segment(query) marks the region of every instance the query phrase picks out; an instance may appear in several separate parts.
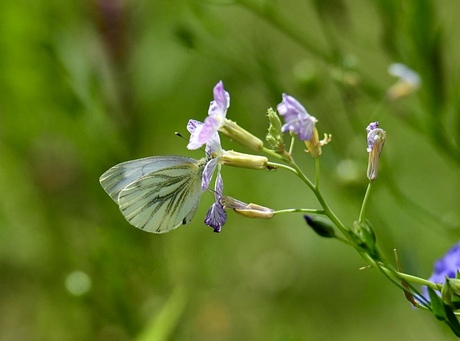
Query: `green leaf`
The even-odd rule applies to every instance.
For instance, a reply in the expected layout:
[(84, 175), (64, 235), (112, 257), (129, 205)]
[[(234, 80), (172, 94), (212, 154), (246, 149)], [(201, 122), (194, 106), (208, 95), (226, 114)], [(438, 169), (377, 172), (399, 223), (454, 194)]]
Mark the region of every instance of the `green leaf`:
[(446, 315), (447, 319), (446, 323), (448, 324), (454, 334), (458, 337), (460, 337), (460, 324), (457, 318), (450, 307), (446, 305), (444, 305)]
[(434, 290), (429, 287), (427, 287), (431, 303), (431, 308), (433, 313), (438, 320), (445, 321), (447, 318), (446, 313), (446, 309), (444, 308), (444, 304), (440, 297), (438, 296)]

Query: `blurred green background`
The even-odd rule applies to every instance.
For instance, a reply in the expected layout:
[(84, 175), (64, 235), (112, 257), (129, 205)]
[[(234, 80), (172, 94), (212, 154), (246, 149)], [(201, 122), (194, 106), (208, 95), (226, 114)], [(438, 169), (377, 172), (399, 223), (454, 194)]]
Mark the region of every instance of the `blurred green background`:
[[(372, 195), (368, 215), (376, 229), (380, 245), (390, 259), (396, 247), (405, 272), (428, 278), (434, 261), (459, 239), (460, 105), (459, 1), (399, 0), (354, 1), (336, 0), (231, 1), (139, 0), (36, 1), (1, 0), (0, 7), (0, 331), (0, 340), (390, 340), (427, 340), (454, 339), (447, 327), (437, 322), (432, 315), (411, 308), (400, 291), (375, 270), (358, 270), (365, 264), (354, 251), (337, 242), (319, 238), (305, 224), (300, 214), (278, 216), (270, 220), (251, 220), (231, 213), (220, 235), (202, 223), (213, 196), (206, 192), (193, 222), (166, 235), (149, 234), (130, 226), (98, 182), (99, 176), (110, 167), (122, 161), (153, 155), (180, 155), (201, 158), (204, 152), (186, 150), (187, 142), (174, 136), (175, 130), (187, 137), (186, 124), (189, 118), (205, 119), (214, 86), (221, 79), (232, 97), (228, 117), (263, 139), (267, 129), (266, 110), (279, 104), (283, 91), (297, 97), (318, 120), (319, 131), (333, 134), (333, 142), (322, 150), (322, 183), (324, 195), (339, 217), (349, 226), (357, 217), (367, 183), (365, 126), (376, 119), (387, 132), (381, 171)], [(277, 209), (298, 207), (319, 208), (313, 196), (296, 178), (281, 170), (268, 172), (224, 168), (225, 193), (244, 201), (257, 203)], [(422, 84), (420, 91), (392, 103), (385, 100), (385, 91), (397, 81), (386, 72), (389, 64), (400, 61), (420, 73)], [(312, 160), (298, 144), (295, 156), (308, 174), (312, 175)], [(222, 136), (223, 148), (248, 151)]]

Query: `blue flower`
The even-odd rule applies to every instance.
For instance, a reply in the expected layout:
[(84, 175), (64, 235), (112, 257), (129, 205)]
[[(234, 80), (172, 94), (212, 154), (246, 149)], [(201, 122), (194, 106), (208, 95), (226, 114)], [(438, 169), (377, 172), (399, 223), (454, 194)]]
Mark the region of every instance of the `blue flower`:
[(215, 184), (215, 202), (211, 206), (207, 213), (204, 221), (206, 225), (214, 228), (214, 232), (220, 232), (222, 227), (226, 222), (227, 218), (227, 214), (224, 209), (221, 198), (223, 193), (223, 181), (219, 172)]
[(457, 271), (460, 271), (460, 241), (452, 247), (442, 258), (440, 258), (435, 262), (433, 272), (429, 280), (430, 281), (439, 284), (445, 282), (445, 277), (452, 278), (456, 278)]
[(200, 148), (203, 144), (207, 144), (215, 135), (219, 129), (224, 123), (227, 111), (230, 105), (230, 98), (229, 93), (225, 91), (224, 86), (222, 81), (219, 81), (213, 90), (214, 100), (210, 104), (208, 112), (208, 116), (200, 127), (197, 127), (191, 135), (187, 148), (193, 150)]
[(309, 114), (303, 106), (293, 97), (286, 94), (282, 94), (283, 99), (282, 102), (278, 104), (277, 109), (280, 115), (284, 117), (285, 123), (282, 127), (282, 133), (289, 131), (297, 135), (299, 139), (305, 141), (310, 140), (314, 131), (315, 126), (317, 119)]

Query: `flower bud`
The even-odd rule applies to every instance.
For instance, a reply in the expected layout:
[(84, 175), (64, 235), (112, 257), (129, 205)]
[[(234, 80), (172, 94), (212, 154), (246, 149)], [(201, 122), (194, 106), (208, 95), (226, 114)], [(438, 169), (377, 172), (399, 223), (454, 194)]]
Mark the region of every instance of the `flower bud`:
[(219, 163), (220, 162), (225, 165), (236, 167), (253, 169), (262, 170), (267, 168), (268, 159), (266, 157), (262, 156), (248, 154), (236, 152), (231, 150), (232, 151), (226, 151), (224, 150), (222, 155), (219, 159)]
[(441, 296), (444, 302), (445, 302), (450, 305), (452, 304), (452, 297), (453, 291), (448, 278), (446, 276), (446, 281), (443, 285), (441, 291)]
[(362, 222), (354, 221), (352, 227), (351, 234), (357, 244), (364, 248), (376, 259), (380, 258), (378, 250), (376, 246), (376, 236), (373, 228), (370, 221), (366, 220)]
[(267, 134), (266, 139), (274, 151), (278, 152), (284, 151), (284, 144), (282, 134), (282, 124), (280, 119), (276, 112), (272, 108), (268, 108), (267, 115), (270, 123)]
[(367, 176), (370, 181), (374, 181), (377, 177), (381, 152), (382, 152), (386, 137), (386, 132), (378, 127), (378, 122), (373, 122), (366, 128), (367, 132), (367, 141), (368, 145), (367, 150), (369, 154), (368, 166), (367, 171)]
[(333, 227), (331, 221), (325, 219), (320, 217), (314, 216), (304, 215), (304, 218), (307, 223), (319, 236), (327, 238), (334, 238), (335, 236), (335, 232)]
[(258, 138), (236, 124), (236, 122), (229, 120), (225, 118), (224, 123), (220, 126), (219, 131), (223, 133), (230, 138), (238, 143), (251, 149), (257, 151), (263, 149), (263, 142)]
[(451, 286), (452, 293), (458, 296), (460, 296), (460, 279), (455, 279), (447, 278), (446, 276), (446, 283), (449, 283), (450, 288)]
[(222, 196), (221, 201), (222, 204), (225, 209), (233, 209), (237, 213), (246, 217), (251, 218), (257, 218), (268, 219), (272, 218), (274, 214), (274, 210), (266, 207), (251, 203), (248, 204), (228, 196)]

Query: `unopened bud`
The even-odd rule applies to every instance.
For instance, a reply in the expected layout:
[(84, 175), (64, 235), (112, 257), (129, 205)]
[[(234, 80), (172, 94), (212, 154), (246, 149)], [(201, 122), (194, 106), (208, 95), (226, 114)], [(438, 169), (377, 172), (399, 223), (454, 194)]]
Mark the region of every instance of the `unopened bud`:
[(380, 156), (386, 139), (386, 132), (382, 129), (378, 128), (378, 122), (372, 122), (367, 128), (367, 141), (368, 145), (367, 150), (369, 154), (368, 166), (367, 171), (367, 176), (370, 181), (376, 180), (378, 173)]
[(258, 138), (250, 133), (246, 130), (239, 126), (236, 122), (226, 119), (225, 119), (223, 124), (219, 129), (219, 131), (238, 143), (251, 149), (257, 151), (263, 149), (263, 142)]
[(248, 204), (228, 196), (222, 196), (221, 203), (225, 209), (233, 209), (237, 213), (246, 217), (251, 218), (257, 218), (268, 219), (272, 218), (274, 214), (274, 210), (263, 206), (251, 203)]
[(268, 108), (267, 115), (270, 123), (267, 134), (266, 139), (269, 144), (274, 151), (278, 152), (284, 152), (284, 144), (282, 134), (282, 124), (280, 119), (276, 112), (272, 108)]
[(460, 279), (454, 279), (446, 278), (446, 283), (448, 283), (452, 290), (452, 293), (458, 296), (460, 296)]
[(334, 238), (335, 236), (335, 232), (331, 221), (325, 219), (317, 216), (304, 215), (304, 218), (307, 223), (319, 236), (327, 238)]
[(223, 151), (223, 153), (219, 160), (222, 164), (241, 168), (245, 168), (262, 170), (267, 168), (268, 159), (266, 157), (262, 156), (248, 154), (231, 151)]

